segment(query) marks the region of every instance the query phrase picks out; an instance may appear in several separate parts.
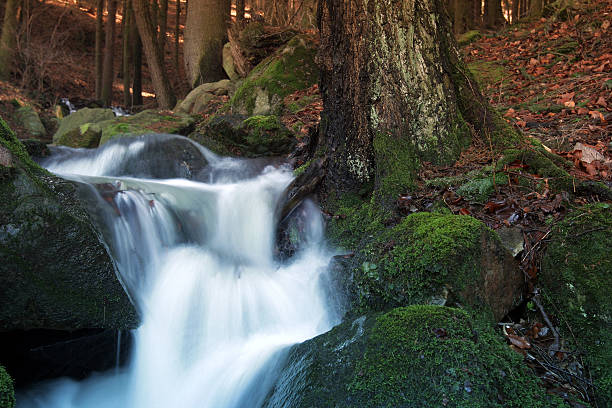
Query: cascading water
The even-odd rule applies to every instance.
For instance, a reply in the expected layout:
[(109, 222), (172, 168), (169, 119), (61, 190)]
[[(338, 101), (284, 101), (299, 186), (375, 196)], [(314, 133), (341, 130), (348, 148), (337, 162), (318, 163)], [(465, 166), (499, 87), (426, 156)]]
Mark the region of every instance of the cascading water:
[[(176, 136), (151, 135), (112, 142), (97, 150), (59, 148), (43, 163), (49, 170), (88, 186), (105, 239), (117, 264), (122, 282), (142, 316), (141, 326), (136, 330), (133, 356), (127, 369), (94, 376), (82, 382), (65, 379), (43, 384), (18, 396), (18, 407), (256, 407), (261, 405), (275, 378), (275, 371), (289, 345), (306, 340), (329, 329), (335, 322), (334, 314), (327, 305), (320, 278), (331, 256), (322, 245), (321, 218), (315, 206), (307, 206), (309, 230), (303, 235), (308, 245), (283, 265), (274, 261), (275, 210), (283, 191), (292, 179), (291, 171), (282, 167), (254, 165), (248, 161), (218, 157), (187, 139)], [(159, 176), (160, 158), (172, 143), (188, 146), (190, 162), (181, 167), (166, 166), (162, 179), (151, 177)], [(179, 178), (186, 170), (196, 181)]]

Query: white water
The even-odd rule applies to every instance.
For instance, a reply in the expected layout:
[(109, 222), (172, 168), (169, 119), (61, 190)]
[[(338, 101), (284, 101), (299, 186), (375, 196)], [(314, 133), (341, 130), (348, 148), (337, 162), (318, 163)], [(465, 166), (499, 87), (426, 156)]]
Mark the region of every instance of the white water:
[(274, 261), (275, 210), (282, 193), (293, 177), (288, 169), (267, 167), (250, 177), (245, 177), (247, 162), (231, 159), (221, 159), (199, 148), (208, 161), (207, 183), (178, 179), (158, 180), (117, 176), (114, 172), (126, 160), (136, 160), (147, 138), (137, 138), (108, 146), (95, 152), (70, 149), (44, 163), (50, 170), (64, 176), (97, 186), (98, 205), (107, 228), (106, 240), (117, 263), (122, 281), (142, 315), (142, 325), (136, 330), (133, 355), (127, 369), (96, 375), (82, 382), (65, 379), (48, 382), (18, 396), (18, 407), (181, 407), (256, 407), (261, 405), (275, 378), (276, 369), (289, 345), (311, 338), (329, 329), (336, 322), (326, 303), (319, 279), (331, 256), (323, 247), (320, 215), (314, 206), (309, 206), (309, 231), (305, 231), (308, 246), (282, 265)]

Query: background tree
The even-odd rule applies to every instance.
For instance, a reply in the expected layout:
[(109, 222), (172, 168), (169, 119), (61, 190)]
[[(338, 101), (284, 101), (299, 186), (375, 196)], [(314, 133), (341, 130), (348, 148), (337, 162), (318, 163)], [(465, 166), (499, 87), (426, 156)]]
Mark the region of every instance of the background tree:
[(161, 108), (170, 109), (176, 104), (176, 97), (168, 79), (161, 52), (158, 46), (158, 40), (156, 27), (154, 26), (150, 11), (146, 0), (133, 0), (133, 6), (136, 22), (146, 57), (151, 76), (152, 82), (156, 93), (156, 97), (158, 104)]
[(184, 61), (187, 78), (192, 88), (203, 82), (213, 82), (225, 78), (225, 74), (222, 65), (222, 52), (227, 30), (227, 22), (229, 18), (227, 0), (200, 0), (188, 2), (186, 23), (184, 33)]
[(19, 0), (6, 0), (5, 9), (1, 35), (0, 36), (0, 79), (7, 79), (9, 78), (14, 60), (16, 42), (17, 28), (17, 12), (19, 4)]
[(373, 182), (377, 201), (384, 206), (390, 205), (400, 192), (405, 192), (413, 184), (420, 161), (428, 161), (440, 164), (453, 162), (470, 142), (472, 129), (493, 138), (502, 138), (503, 121), (490, 108), (460, 57), (442, 0), (405, 0), (400, 5), (384, 1), (363, 2), (358, 0), (323, 0), (320, 7), (319, 20), (321, 43), (319, 54), (321, 69), (321, 88), (324, 106), (322, 118), (320, 147), (329, 157), (324, 189), (328, 192), (358, 191)]
[(105, 106), (110, 106), (112, 102), (112, 97), (114, 74), (114, 56), (115, 30), (116, 22), (117, 0), (109, 0), (108, 5), (108, 15), (105, 36), (105, 44), (104, 59), (102, 81), (102, 89), (101, 98)]

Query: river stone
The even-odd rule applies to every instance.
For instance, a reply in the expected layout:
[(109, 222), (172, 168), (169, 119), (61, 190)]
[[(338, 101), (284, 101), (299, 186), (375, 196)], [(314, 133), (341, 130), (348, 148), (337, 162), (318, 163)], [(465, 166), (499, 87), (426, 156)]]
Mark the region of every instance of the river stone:
[(384, 314), (369, 314), (346, 321), (326, 333), (291, 348), (274, 387), (269, 393), (263, 406), (267, 408), (336, 407), (517, 407), (525, 406), (542, 408), (556, 406), (538, 385), (538, 380), (522, 361), (522, 357), (508, 348), (502, 339), (488, 325), (475, 321), (464, 311), (447, 307), (416, 305), (394, 309)]
[(234, 61), (233, 56), (231, 50), (231, 45), (229, 42), (224, 45), (222, 55), (222, 65), (225, 72), (229, 78), (233, 81), (239, 79), (239, 76), (235, 70), (234, 65)]
[(0, 171), (0, 291), (0, 330), (37, 329), (72, 330), (82, 328), (134, 328), (137, 322), (136, 312), (117, 277), (115, 267), (90, 218), (78, 198), (75, 184), (57, 177), (36, 165), (30, 158), (22, 145), (4, 122), (0, 118), (0, 145), (12, 155), (13, 167)]
[(16, 110), (15, 115), (19, 123), (26, 131), (30, 136), (38, 137), (42, 137), (46, 136), (47, 132), (37, 112), (33, 108), (32, 106), (26, 105), (21, 107)]
[(101, 146), (113, 139), (118, 138), (135, 136), (152, 133), (187, 135), (192, 131), (195, 120), (192, 116), (184, 113), (175, 113), (168, 111), (146, 110), (137, 114), (129, 116), (123, 116), (97, 123), (98, 126), (102, 129), (102, 133), (99, 144)]
[[(95, 123), (112, 119), (116, 116), (111, 109), (95, 108), (83, 108), (67, 116), (60, 120), (59, 128), (53, 137), (53, 143), (60, 145), (64, 145), (72, 147), (92, 147), (91, 137), (91, 133), (81, 132), (81, 126), (90, 123)], [(81, 135), (86, 139), (88, 140), (81, 140)]]

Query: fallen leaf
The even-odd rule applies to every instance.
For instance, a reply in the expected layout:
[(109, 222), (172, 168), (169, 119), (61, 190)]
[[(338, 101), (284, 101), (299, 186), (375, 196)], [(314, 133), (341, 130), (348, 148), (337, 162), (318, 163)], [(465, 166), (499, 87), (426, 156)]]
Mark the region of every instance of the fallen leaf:
[(459, 214), (464, 215), (469, 215), (471, 214), (469, 210), (470, 209), (465, 208), (461, 208), (459, 211)]
[(604, 97), (602, 96), (600, 96), (597, 101), (596, 104), (603, 107), (607, 107), (607, 103)]
[(605, 122), (605, 119), (602, 113), (598, 111), (589, 111), (588, 114), (594, 119), (598, 119), (602, 122)]
[(510, 334), (506, 336), (512, 344), (513, 345), (521, 349), (528, 349), (532, 347), (525, 337)]

